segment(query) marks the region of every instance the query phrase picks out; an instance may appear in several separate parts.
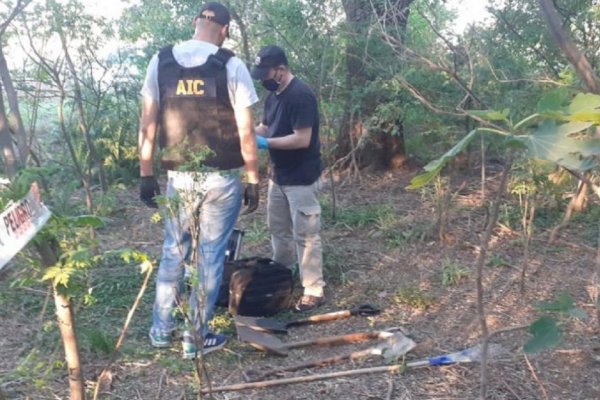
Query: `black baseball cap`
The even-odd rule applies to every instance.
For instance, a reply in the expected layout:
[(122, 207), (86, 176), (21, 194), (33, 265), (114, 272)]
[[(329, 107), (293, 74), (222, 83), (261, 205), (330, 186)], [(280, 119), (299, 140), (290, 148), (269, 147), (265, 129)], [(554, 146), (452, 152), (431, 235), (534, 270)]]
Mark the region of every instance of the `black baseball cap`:
[(224, 26), (229, 24), (231, 20), (230, 14), (227, 8), (223, 5), (217, 2), (208, 2), (201, 7), (199, 11), (198, 17), (212, 21), (220, 25)]
[(265, 78), (270, 68), (276, 67), (282, 65), (288, 65), (288, 61), (283, 49), (275, 45), (270, 45), (262, 48), (259, 52), (256, 58), (254, 67), (252, 68), (251, 77), (257, 80), (261, 80)]

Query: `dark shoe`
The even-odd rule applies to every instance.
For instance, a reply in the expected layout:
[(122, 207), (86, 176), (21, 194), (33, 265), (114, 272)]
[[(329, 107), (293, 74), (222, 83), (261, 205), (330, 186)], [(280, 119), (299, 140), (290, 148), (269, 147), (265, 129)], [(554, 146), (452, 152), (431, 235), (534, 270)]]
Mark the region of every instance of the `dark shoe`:
[(325, 304), (325, 300), (324, 296), (321, 296), (303, 295), (294, 307), (294, 310), (298, 312), (303, 312), (311, 310)]

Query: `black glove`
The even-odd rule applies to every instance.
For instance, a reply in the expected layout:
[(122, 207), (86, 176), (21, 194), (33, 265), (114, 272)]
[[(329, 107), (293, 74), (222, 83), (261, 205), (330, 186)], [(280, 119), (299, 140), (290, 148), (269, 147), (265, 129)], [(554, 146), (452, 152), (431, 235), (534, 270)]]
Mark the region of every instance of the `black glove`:
[(244, 194), (244, 204), (246, 208), (243, 213), (244, 215), (251, 213), (257, 209), (259, 201), (259, 185), (256, 183), (250, 183), (246, 184)]
[(141, 201), (145, 203), (149, 207), (154, 208), (158, 208), (158, 204), (156, 203), (155, 196), (160, 194), (160, 189), (157, 181), (154, 176), (147, 176), (141, 177), (140, 188), (140, 197)]

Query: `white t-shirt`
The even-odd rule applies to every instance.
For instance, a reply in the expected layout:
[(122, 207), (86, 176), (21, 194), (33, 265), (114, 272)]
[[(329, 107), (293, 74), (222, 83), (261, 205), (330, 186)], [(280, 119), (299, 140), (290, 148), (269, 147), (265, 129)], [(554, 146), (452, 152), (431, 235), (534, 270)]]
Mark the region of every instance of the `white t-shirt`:
[[(229, 98), (234, 110), (250, 107), (258, 101), (258, 97), (250, 74), (244, 63), (238, 58), (234, 56), (226, 63)], [(204, 64), (209, 56), (216, 53), (220, 47), (207, 42), (192, 39), (174, 45), (173, 50), (173, 54), (176, 61), (182, 66), (188, 68), (198, 66)], [(144, 84), (141, 90), (141, 94), (154, 100), (159, 102), (160, 98), (158, 80), (158, 53), (152, 57), (149, 63)]]

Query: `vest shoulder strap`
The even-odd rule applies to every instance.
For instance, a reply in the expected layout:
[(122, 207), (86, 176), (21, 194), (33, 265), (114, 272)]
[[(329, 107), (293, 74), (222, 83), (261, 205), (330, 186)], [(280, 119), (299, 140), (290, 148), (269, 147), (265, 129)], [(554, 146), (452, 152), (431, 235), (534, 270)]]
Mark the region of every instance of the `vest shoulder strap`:
[(209, 64), (214, 67), (220, 70), (225, 68), (227, 63), (235, 54), (231, 50), (220, 48), (216, 53), (209, 56), (207, 60), (207, 64)]
[(173, 44), (171, 44), (161, 48), (158, 53), (159, 59), (163, 58), (166, 56), (174, 57), (173, 56), (172, 50), (173, 48)]

